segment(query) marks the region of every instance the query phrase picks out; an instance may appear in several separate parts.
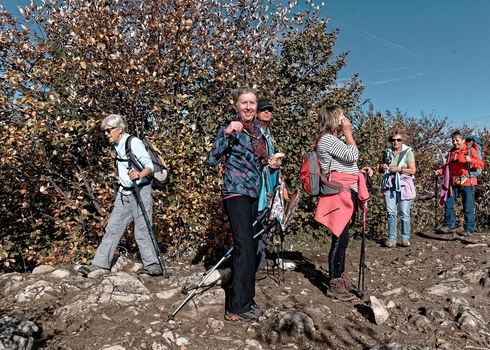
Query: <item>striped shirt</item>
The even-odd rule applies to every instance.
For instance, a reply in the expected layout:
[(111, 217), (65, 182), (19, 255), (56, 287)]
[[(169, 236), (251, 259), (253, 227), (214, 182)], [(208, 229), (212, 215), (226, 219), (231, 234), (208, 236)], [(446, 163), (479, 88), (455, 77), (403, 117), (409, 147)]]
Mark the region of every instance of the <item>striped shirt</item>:
[(358, 160), (359, 153), (357, 148), (352, 145), (346, 145), (342, 140), (331, 134), (325, 132), (318, 143), (317, 150), (318, 157), (320, 164), (322, 173), (326, 173), (334, 171), (352, 174), (357, 174), (359, 171), (356, 161)]

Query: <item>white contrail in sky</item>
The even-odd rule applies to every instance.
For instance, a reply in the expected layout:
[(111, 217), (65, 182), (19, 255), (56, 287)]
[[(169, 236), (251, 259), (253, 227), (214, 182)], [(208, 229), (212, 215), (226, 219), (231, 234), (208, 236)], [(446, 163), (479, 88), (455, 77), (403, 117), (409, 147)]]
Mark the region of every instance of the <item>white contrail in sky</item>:
[(368, 40), (372, 41), (389, 48), (394, 50), (417, 58), (422, 59), (421, 57), (413, 53), (404, 47), (395, 43), (391, 42), (368, 32), (355, 28), (344, 23), (340, 22), (330, 19), (330, 22), (340, 28), (341, 31), (345, 30), (361, 37)]

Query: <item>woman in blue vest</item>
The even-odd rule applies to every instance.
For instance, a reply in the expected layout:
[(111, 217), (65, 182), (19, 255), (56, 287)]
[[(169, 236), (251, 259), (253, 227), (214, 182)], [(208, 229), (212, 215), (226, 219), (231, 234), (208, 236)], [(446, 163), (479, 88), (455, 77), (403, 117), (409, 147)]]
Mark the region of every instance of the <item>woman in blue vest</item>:
[(385, 197), (389, 232), (389, 236), (385, 243), (388, 248), (396, 247), (397, 243), (397, 207), (399, 211), (401, 223), (401, 244), (404, 248), (410, 246), (410, 214), (411, 204), (416, 195), (413, 178), (416, 172), (414, 153), (412, 148), (404, 144), (404, 137), (400, 131), (396, 130), (390, 134), (389, 141), (392, 145), (383, 152), (383, 158), (379, 165), (379, 171), (384, 174), (382, 182), (381, 190)]

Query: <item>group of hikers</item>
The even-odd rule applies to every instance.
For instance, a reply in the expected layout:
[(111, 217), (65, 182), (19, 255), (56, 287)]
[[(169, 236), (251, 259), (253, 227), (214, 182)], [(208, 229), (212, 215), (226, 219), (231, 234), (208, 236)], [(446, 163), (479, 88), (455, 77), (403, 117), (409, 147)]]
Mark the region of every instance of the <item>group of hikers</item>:
[[(225, 319), (229, 321), (257, 320), (267, 308), (254, 302), (256, 280), (264, 278), (268, 268), (266, 256), (266, 235), (257, 237), (261, 224), (256, 218), (270, 205), (271, 193), (280, 180), (281, 163), (285, 155), (278, 152), (269, 127), (275, 109), (269, 99), (258, 99), (258, 93), (251, 87), (243, 86), (234, 90), (232, 96), (235, 115), (229, 124), (220, 128), (206, 159), (210, 166), (219, 165), (222, 176), (221, 197), (232, 231), (234, 247), (231, 258), (231, 288), (226, 292)], [(365, 176), (373, 176), (373, 169), (367, 166), (360, 169), (357, 164), (359, 153), (352, 131), (352, 125), (339, 105), (325, 105), (318, 110), (316, 150), (322, 173), (328, 174), (331, 180), (342, 184), (343, 190), (334, 200), (328, 195), (320, 195), (314, 219), (328, 228), (332, 235), (328, 258), (329, 284), (327, 295), (344, 302), (355, 298), (354, 286), (347, 277), (345, 261), (350, 229), (353, 224), (359, 201), (366, 202), (369, 198)], [(143, 266), (137, 273), (158, 276), (163, 273), (145, 218), (152, 218), (152, 189), (149, 178), (153, 170), (153, 164), (141, 140), (135, 137), (130, 140), (130, 147), (142, 170), (138, 171), (128, 165), (125, 146), (129, 136), (124, 118), (116, 113), (104, 118), (100, 127), (117, 152), (117, 174), (120, 184), (112, 213), (105, 229), (105, 234), (90, 265), (83, 265), (79, 270), (84, 276), (98, 269), (110, 270), (117, 246), (128, 225), (134, 221), (134, 234), (140, 253)], [(383, 174), (381, 189), (385, 199), (389, 232), (385, 247), (397, 247), (397, 217), (400, 216), (401, 225), (400, 246), (410, 247), (410, 208), (416, 194), (413, 179), (416, 172), (414, 149), (404, 144), (405, 138), (401, 130), (394, 130), (389, 136), (390, 146), (382, 154), (377, 170)], [(464, 215), (464, 237), (474, 233), (474, 191), (478, 180), (471, 173), (483, 167), (483, 162), (475, 148), (467, 148), (464, 135), (455, 131), (452, 135), (453, 145), (445, 165), (435, 172), (443, 177), (440, 203), (445, 205), (445, 224), (440, 230), (441, 234), (456, 232), (456, 218), (454, 208), (457, 198), (461, 193)], [(144, 209), (148, 215), (142, 215)]]

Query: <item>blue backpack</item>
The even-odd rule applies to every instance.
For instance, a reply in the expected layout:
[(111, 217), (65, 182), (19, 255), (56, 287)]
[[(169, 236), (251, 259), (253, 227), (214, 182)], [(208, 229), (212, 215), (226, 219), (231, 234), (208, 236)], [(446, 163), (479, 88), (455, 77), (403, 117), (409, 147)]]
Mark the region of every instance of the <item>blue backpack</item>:
[[(466, 148), (467, 149), (474, 148), (477, 152), (478, 156), (482, 161), (484, 156), (483, 145), (482, 141), (476, 136), (474, 135), (466, 136), (465, 140)], [(480, 175), (482, 171), (483, 170), (476, 170), (478, 171), (470, 172), (470, 177), (476, 177)]]

